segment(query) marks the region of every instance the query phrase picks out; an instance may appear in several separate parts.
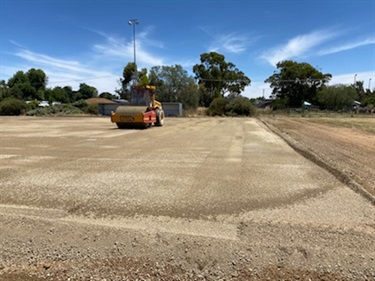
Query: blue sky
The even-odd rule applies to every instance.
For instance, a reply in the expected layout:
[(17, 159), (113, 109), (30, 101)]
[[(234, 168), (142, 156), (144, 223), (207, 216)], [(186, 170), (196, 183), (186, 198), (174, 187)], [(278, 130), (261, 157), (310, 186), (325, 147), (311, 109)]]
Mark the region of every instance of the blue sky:
[(97, 88), (100, 93), (106, 91), (114, 93), (114, 89), (119, 87), (118, 81), (126, 64), (133, 61), (133, 28), (127, 24), (129, 19), (138, 19), (140, 24), (136, 26), (136, 57), (138, 67), (149, 69), (153, 66), (180, 64), (191, 76), (193, 65), (199, 63), (201, 54), (213, 51), (223, 54), (228, 62), (232, 62), (252, 80), (251, 86), (246, 88), (244, 95), (250, 97), (269, 96), (271, 89), (264, 82), (276, 69), (276, 62), (288, 59), (308, 63), (324, 73), (330, 73), (334, 76), (329, 85), (340, 83), (349, 84), (357, 80), (364, 81), (365, 88), (375, 88), (375, 0), (254, 0), (135, 0), (0, 0), (0, 80), (7, 80), (18, 70), (26, 71), (31, 68), (42, 68), (49, 78), (49, 87), (70, 85), (77, 90), (80, 83), (84, 82)]

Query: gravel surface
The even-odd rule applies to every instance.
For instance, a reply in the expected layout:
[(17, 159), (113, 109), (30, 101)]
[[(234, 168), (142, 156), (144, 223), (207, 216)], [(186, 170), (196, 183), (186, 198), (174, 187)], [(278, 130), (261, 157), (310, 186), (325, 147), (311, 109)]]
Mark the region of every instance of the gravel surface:
[[(353, 128), (337, 127), (326, 124), (327, 120), (328, 122), (341, 124), (333, 118), (289, 118), (280, 116), (275, 118), (262, 118), (263, 122), (274, 132), (281, 136), (291, 146), (309, 159), (328, 170), (344, 183), (368, 198), (371, 201), (375, 203), (375, 134), (366, 131)], [(375, 129), (375, 118), (347, 118), (346, 124), (357, 123), (369, 128)]]
[[(335, 174), (300, 155), (261, 121), (248, 118), (167, 118), (164, 127), (141, 130), (119, 130), (106, 118), (16, 118), (0, 117), (0, 250), (0, 280), (268, 280), (375, 280), (375, 208), (367, 196), (346, 184)], [(304, 138), (301, 143), (310, 151), (309, 142)], [(366, 186), (363, 182), (356, 180), (356, 184)], [(292, 132), (299, 132), (297, 125)], [(369, 144), (369, 152), (375, 147)]]

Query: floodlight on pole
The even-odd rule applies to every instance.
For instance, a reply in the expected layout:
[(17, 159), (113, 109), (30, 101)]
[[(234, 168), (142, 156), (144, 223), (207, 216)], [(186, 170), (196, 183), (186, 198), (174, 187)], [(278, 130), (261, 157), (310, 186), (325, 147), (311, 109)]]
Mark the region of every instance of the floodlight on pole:
[(128, 24), (133, 26), (133, 41), (134, 57), (134, 69), (135, 67), (134, 73), (134, 77), (136, 81), (137, 79), (137, 72), (136, 55), (136, 43), (135, 30), (135, 26), (139, 24), (139, 21), (136, 19), (132, 19), (128, 21)]

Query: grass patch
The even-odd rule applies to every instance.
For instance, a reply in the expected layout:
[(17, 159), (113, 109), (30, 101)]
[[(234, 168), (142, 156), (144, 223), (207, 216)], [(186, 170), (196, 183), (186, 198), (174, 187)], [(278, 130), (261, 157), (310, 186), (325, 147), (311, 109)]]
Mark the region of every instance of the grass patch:
[(351, 129), (355, 129), (363, 131), (370, 133), (375, 134), (375, 115), (365, 114), (355, 114), (351, 112), (340, 112), (321, 110), (300, 110), (291, 109), (289, 110), (263, 111), (261, 110), (259, 111), (260, 115), (269, 116), (277, 116), (288, 117), (296, 119), (302, 118), (302, 119), (317, 123), (329, 125), (336, 127), (342, 127)]

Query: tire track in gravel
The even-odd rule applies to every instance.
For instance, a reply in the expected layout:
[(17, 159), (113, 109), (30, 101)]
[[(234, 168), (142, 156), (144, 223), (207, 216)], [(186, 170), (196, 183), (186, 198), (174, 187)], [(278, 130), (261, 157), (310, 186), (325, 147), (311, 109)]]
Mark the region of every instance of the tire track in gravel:
[(98, 219), (81, 216), (73, 216), (65, 211), (55, 209), (37, 208), (26, 206), (6, 205), (0, 204), (0, 216), (24, 218), (62, 224), (72, 224), (85, 225), (100, 226), (119, 229), (128, 229), (151, 233), (170, 233), (174, 234), (207, 237), (218, 239), (233, 240), (237, 240), (237, 225), (229, 223), (213, 222), (203, 220), (181, 219), (159, 216), (158, 217), (152, 216), (129, 217), (127, 218), (122, 217), (112, 218), (102, 218)]

